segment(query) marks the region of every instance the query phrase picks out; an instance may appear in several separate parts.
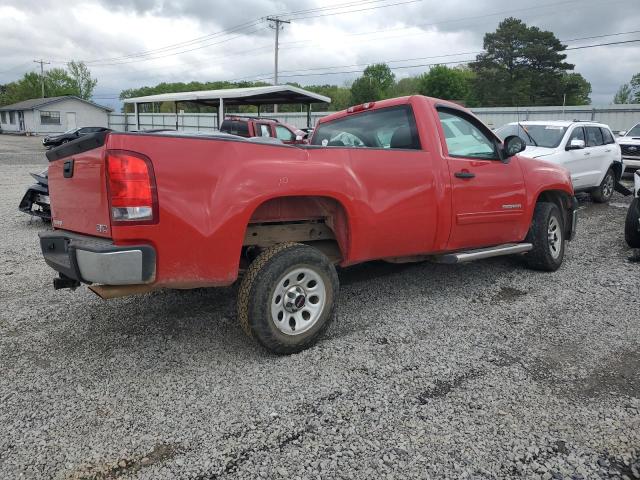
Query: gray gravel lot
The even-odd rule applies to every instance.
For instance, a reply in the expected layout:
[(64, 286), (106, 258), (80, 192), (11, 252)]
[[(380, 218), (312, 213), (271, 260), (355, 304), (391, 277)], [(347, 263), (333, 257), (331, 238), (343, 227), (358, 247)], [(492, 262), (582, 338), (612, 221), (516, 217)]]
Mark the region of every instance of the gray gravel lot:
[[(596, 205), (583, 198), (578, 237), (569, 245), (563, 268), (552, 274), (527, 271), (518, 258), (500, 258), (458, 266), (425, 263), (404, 266), (372, 263), (339, 272), (342, 285), (338, 320), (314, 349), (288, 357), (271, 356), (245, 337), (235, 319), (235, 288), (156, 292), (142, 296), (103, 301), (85, 289), (53, 291), (53, 273), (41, 259), (36, 233), (46, 225), (19, 212), (16, 207), (30, 180), (28, 173), (46, 165), (37, 140), (0, 136), (0, 478), (184, 478), (213, 479), (236, 478), (544, 478), (640, 478), (640, 263), (631, 263), (622, 233), (628, 199), (616, 194), (613, 205)], [(11, 151), (25, 155), (17, 162)]]

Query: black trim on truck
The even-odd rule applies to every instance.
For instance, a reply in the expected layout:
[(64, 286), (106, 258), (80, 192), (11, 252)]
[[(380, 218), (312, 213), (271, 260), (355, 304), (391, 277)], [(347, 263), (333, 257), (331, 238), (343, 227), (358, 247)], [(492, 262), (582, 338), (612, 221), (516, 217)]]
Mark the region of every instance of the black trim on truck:
[(77, 139), (54, 148), (46, 152), (46, 156), (50, 162), (64, 158), (87, 151), (103, 146), (106, 142), (106, 138), (110, 132), (108, 131), (104, 131), (82, 136)]
[(77, 234), (61, 230), (39, 232), (41, 250), (47, 264), (65, 278), (88, 284), (97, 283), (108, 285), (124, 285), (152, 283), (155, 279), (156, 269), (156, 251), (151, 245), (138, 245), (116, 246), (111, 240)]

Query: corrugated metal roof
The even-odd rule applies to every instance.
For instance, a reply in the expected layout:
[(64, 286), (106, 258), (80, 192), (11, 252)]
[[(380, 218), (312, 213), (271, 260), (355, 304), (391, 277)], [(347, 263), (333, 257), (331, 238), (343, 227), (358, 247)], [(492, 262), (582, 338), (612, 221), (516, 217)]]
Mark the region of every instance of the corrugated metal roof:
[(68, 95), (66, 96), (62, 96), (43, 98), (32, 99), (26, 100), (9, 105), (0, 107), (0, 111), (31, 110), (46, 105), (64, 100), (72, 99), (80, 101), (108, 111), (113, 111), (112, 109), (80, 98), (75, 96)]
[(124, 103), (178, 102), (190, 102), (203, 103), (222, 100), (227, 100), (224, 104), (247, 104), (288, 103), (331, 103), (331, 98), (300, 88), (287, 85), (239, 88), (169, 93), (124, 99)]

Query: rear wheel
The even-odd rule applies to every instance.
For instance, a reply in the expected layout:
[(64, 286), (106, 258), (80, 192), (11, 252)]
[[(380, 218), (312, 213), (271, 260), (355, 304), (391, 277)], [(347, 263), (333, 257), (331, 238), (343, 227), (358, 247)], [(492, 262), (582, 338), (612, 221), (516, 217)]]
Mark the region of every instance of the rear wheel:
[(592, 199), (597, 203), (604, 203), (608, 202), (611, 198), (613, 194), (615, 187), (615, 175), (613, 171), (609, 169), (599, 187), (598, 187), (591, 192)]
[(640, 198), (634, 198), (627, 212), (625, 226), (625, 239), (628, 245), (632, 248), (640, 248)]
[(245, 333), (255, 338), (267, 349), (277, 354), (289, 354), (301, 351), (314, 345), (329, 325), (333, 317), (335, 301), (338, 291), (338, 279), (334, 266), (325, 255), (316, 249), (303, 244), (285, 243), (266, 249), (251, 263), (242, 281), (238, 296), (238, 318)]
[(561, 266), (564, 256), (565, 240), (564, 235), (565, 231), (563, 217), (557, 205), (553, 203), (543, 202), (539, 202), (535, 207), (532, 223), (528, 234), (525, 241), (533, 244), (533, 249), (527, 253), (525, 257), (529, 267), (537, 270), (550, 271), (555, 271)]

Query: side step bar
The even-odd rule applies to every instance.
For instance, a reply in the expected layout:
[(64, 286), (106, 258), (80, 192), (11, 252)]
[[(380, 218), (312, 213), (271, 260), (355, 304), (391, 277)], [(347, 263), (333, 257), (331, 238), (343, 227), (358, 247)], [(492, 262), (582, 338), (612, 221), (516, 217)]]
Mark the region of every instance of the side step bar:
[(463, 263), (493, 257), (507, 255), (524, 253), (530, 251), (534, 246), (530, 243), (511, 243), (497, 246), (472, 250), (463, 251), (436, 256), (434, 259), (438, 263), (453, 264)]

